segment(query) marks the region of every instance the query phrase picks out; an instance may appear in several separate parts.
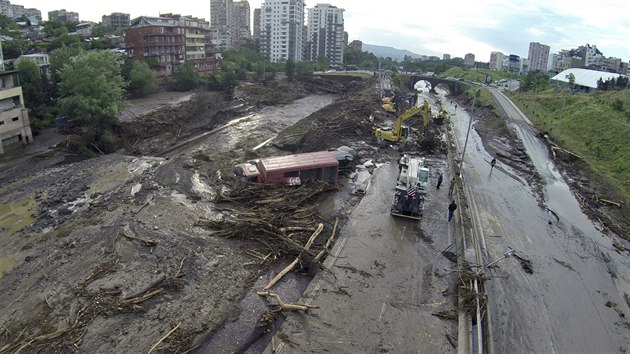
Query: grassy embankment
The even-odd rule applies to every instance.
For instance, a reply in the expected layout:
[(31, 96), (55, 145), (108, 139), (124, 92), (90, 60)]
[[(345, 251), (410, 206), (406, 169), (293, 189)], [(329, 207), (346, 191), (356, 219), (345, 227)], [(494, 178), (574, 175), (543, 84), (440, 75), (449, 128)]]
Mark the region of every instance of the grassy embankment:
[(630, 90), (607, 92), (598, 92), (586, 94), (580, 93), (572, 93), (566, 90), (550, 89), (542, 92), (512, 93), (510, 97), (537, 127), (541, 131), (548, 132), (560, 146), (581, 156), (592, 171), (601, 176), (615, 189), (626, 202), (630, 201)]

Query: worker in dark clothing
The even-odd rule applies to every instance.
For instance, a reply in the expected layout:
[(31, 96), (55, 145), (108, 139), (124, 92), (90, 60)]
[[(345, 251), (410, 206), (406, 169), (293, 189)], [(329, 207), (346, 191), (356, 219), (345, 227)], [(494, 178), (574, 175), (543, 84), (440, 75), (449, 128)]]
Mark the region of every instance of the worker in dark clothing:
[(491, 172), (494, 167), (496, 163), (496, 158), (493, 158), (491, 162)]
[(454, 190), (456, 184), (456, 180), (454, 176), (450, 183), (449, 188), (448, 196), (449, 195), (450, 197), (453, 193), (453, 189)]
[(453, 200), (449, 206), (448, 207), (448, 221), (450, 222), (453, 216), (454, 212), (457, 208), (457, 205), (454, 200)]
[(439, 189), (441, 185), (443, 180), (443, 176), (442, 173), (438, 172), (438, 178), (437, 180), (436, 189), (440, 190)]

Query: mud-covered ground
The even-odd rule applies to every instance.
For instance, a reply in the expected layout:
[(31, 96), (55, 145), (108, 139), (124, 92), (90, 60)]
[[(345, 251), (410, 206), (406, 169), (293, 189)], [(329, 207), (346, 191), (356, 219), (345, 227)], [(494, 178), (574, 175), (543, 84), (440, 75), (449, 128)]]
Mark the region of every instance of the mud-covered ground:
[[(357, 80), (316, 78), (297, 82), (246, 83), (236, 91), (236, 101), (226, 102), (221, 94), (201, 92), (178, 106), (166, 106), (119, 124), (117, 132), (124, 142), (125, 149), (113, 154), (87, 159), (67, 151), (62, 141), (55, 150), (29, 156), (3, 156), (0, 195), (0, 308), (0, 352), (147, 352), (166, 335), (156, 348), (166, 352), (182, 352), (201, 347), (220, 328), (240, 311), (239, 302), (259, 277), (288, 254), (279, 251), (264, 261), (256, 254), (262, 249), (253, 241), (216, 237), (210, 228), (199, 226), (199, 220), (220, 220), (238, 214), (239, 204), (216, 204), (211, 201), (221, 193), (228, 193), (232, 187), (231, 166), (253, 156), (325, 149), (342, 145), (356, 146), (366, 160), (378, 150), (370, 146), (371, 132), (368, 117), (380, 108), (373, 83)], [(239, 147), (238, 138), (247, 146), (250, 132), (238, 137), (235, 148), (228, 154), (194, 150), (165, 158), (160, 152), (178, 142), (213, 129), (228, 121), (270, 105), (282, 106), (313, 93), (337, 97), (331, 105), (310, 115), (300, 132), (281, 133), (274, 143), (254, 153)], [(305, 218), (304, 224), (324, 222), (323, 240), (331, 233), (334, 217), (344, 217), (344, 205)], [(281, 141), (311, 134), (322, 134), (319, 139), (301, 138), (299, 145), (291, 146)], [(306, 201), (304, 207), (320, 204), (329, 194), (317, 195)], [(349, 179), (343, 177), (339, 188), (347, 188)], [(244, 338), (252, 329), (246, 328), (239, 333)], [(219, 352), (230, 352), (236, 348), (217, 348)]]

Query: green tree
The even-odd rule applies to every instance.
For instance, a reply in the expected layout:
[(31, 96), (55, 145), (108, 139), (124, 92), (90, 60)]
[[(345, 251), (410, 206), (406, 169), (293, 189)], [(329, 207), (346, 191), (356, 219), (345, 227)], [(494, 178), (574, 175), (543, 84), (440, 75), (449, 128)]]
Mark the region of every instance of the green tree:
[(92, 52), (81, 55), (74, 60), (64, 65), (60, 72), (62, 93), (64, 97), (60, 100), (62, 112), (71, 118), (78, 118), (83, 128), (83, 137), (88, 145), (93, 146), (103, 152), (112, 152), (117, 148), (114, 136), (111, 132), (111, 126), (117, 119), (122, 107), (125, 83), (122, 77), (119, 63), (121, 59), (119, 55), (108, 51)]
[(295, 75), (298, 77), (305, 77), (310, 76), (313, 74), (314, 70), (314, 64), (306, 61), (302, 61), (295, 64)]
[(521, 83), (520, 89), (523, 91), (535, 91), (539, 92), (549, 88), (549, 75), (546, 73), (539, 70), (534, 70), (536, 71), (531, 71), (526, 74)]
[(156, 90), (156, 86), (155, 81), (154, 74), (147, 63), (136, 61), (132, 61), (131, 68), (129, 75), (129, 80), (128, 91), (135, 97), (143, 97)]
[(61, 81), (60, 72), (64, 65), (72, 62), (83, 53), (83, 47), (73, 47), (63, 46), (55, 50), (50, 54), (49, 59), (50, 64), (49, 69), (53, 83), (57, 83)]
[(196, 71), (192, 63), (187, 62), (182, 65), (175, 68), (173, 75), (173, 80), (170, 85), (174, 91), (189, 91), (195, 89), (199, 85), (200, 81), (199, 76)]
[(574, 74), (572, 73), (570, 73), (565, 76), (565, 77), (568, 81), (571, 88), (572, 90), (574, 87), (576, 78)]

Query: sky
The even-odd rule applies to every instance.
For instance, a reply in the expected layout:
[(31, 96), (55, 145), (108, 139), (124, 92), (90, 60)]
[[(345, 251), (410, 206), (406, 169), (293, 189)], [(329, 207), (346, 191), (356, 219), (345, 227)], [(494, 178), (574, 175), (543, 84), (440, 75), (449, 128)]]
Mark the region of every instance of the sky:
[[(477, 61), (488, 62), (492, 50), (527, 57), (530, 41), (551, 46), (551, 53), (556, 53), (562, 49), (571, 49), (587, 44), (595, 45), (605, 56), (621, 58), (625, 62), (630, 61), (630, 1), (624, 0), (394, 0), (381, 1), (373, 0), (332, 0), (314, 1), (306, 0), (306, 8), (313, 7), (319, 3), (326, 3), (344, 9), (345, 28), (350, 40), (359, 40), (369, 44), (389, 46), (422, 55), (462, 57), (468, 53), (473, 53)], [(41, 10), (43, 19), (48, 20), (48, 11), (63, 9), (78, 12), (81, 20), (100, 22), (102, 16), (117, 12), (129, 13), (134, 18), (142, 15), (156, 16), (160, 13), (175, 13), (210, 19), (210, 0), (185, 0), (180, 2), (163, 0), (108, 0), (102, 1), (80, 0), (10, 0), (11, 3)], [(264, 0), (250, 0), (250, 9), (259, 8)]]

